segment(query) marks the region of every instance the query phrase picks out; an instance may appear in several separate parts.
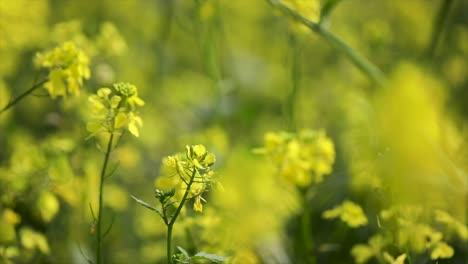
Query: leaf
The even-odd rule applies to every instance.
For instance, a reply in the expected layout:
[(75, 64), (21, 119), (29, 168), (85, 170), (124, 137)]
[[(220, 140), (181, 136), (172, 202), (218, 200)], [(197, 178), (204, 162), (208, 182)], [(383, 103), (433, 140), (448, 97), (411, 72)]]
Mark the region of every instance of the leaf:
[(177, 246), (177, 248), (185, 257), (190, 258), (190, 257), (187, 251), (183, 248), (179, 246)]
[(217, 263), (221, 263), (225, 261), (226, 258), (222, 256), (220, 256), (213, 254), (202, 252), (200, 252), (191, 257), (191, 259), (205, 259), (210, 260)]
[(162, 216), (162, 213), (160, 209), (159, 211), (159, 209), (152, 206), (146, 202), (133, 196), (132, 194), (131, 196), (132, 198), (141, 205), (147, 208), (156, 212), (160, 215)]

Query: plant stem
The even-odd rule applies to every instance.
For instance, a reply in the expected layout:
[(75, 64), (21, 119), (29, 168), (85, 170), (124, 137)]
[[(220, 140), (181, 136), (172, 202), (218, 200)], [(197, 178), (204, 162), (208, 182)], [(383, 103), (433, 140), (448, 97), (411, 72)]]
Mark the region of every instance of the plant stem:
[(267, 0), (270, 4), (279, 9), (284, 13), (307, 27), (314, 32), (318, 34), (322, 37), (334, 47), (339, 50), (347, 56), (354, 65), (367, 75), (375, 82), (380, 85), (384, 84), (386, 80), (384, 75), (381, 70), (352, 48), (349, 46), (338, 37), (326, 29), (320, 24), (311, 21), (278, 0)]
[(290, 53), (291, 59), (290, 73), (291, 79), (291, 88), (289, 94), (287, 98), (285, 110), (286, 114), (286, 121), (288, 130), (292, 131), (296, 131), (297, 127), (297, 118), (295, 108), (297, 99), (299, 94), (300, 84), (300, 54), (301, 52), (298, 41), (299, 41), (293, 33), (291, 33), (289, 44)]
[(112, 146), (114, 135), (115, 134), (111, 133), (110, 136), (108, 143), (103, 165), (100, 176), (99, 197), (99, 209), (97, 217), (97, 228), (96, 237), (97, 243), (96, 258), (96, 262), (97, 264), (101, 264), (102, 262), (102, 234), (101, 236), (102, 230), (102, 218), (103, 202), (104, 184), (104, 180), (106, 176), (106, 171), (112, 147)]
[(169, 224), (168, 226), (167, 224), (167, 262), (170, 264), (172, 264), (172, 235), (173, 225)]
[(193, 171), (191, 177), (181, 201), (173, 216), (167, 225), (167, 255), (168, 263), (170, 264), (174, 263), (172, 261), (172, 234), (173, 226), (183, 207), (187, 199), (187, 197), (190, 191), (191, 185), (193, 184), (195, 177), (196, 171), (197, 173), (196, 168), (193, 168)]
[(35, 84), (27, 90), (8, 103), (7, 105), (0, 110), (0, 114), (4, 113), (5, 112), (13, 106), (20, 101), (25, 97), (30, 94), (38, 88), (48, 81), (48, 78), (45, 79)]
[(316, 259), (314, 251), (314, 247), (313, 236), (311, 228), (310, 219), (310, 214), (311, 214), (308, 202), (307, 191), (308, 190), (306, 190), (301, 192), (301, 193), (303, 200), (303, 214), (301, 218), (302, 243), (303, 242), (304, 243), (305, 253), (310, 264), (314, 264), (316, 263)]

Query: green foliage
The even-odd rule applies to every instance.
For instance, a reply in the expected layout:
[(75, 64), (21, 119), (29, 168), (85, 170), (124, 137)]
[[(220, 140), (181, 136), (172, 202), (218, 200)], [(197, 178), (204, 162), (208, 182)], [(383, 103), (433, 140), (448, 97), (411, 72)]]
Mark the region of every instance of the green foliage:
[[(466, 1), (420, 0), (369, 1), (359, 0), (278, 0), (110, 1), (3, 0), (0, 7), (0, 263), (229, 263), (244, 264), (267, 263), (367, 263), (390, 264), (465, 263), (468, 258), (468, 214), (467, 210), (468, 132), (468, 22)], [(189, 142), (203, 143), (175, 151)], [(144, 195), (155, 189), (154, 195)]]

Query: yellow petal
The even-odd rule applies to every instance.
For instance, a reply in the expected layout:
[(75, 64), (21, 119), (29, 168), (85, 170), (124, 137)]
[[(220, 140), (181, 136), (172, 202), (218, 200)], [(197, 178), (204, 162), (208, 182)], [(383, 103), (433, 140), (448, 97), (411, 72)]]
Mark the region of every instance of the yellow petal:
[(135, 123), (132, 122), (128, 124), (128, 129), (132, 135), (133, 134), (135, 137), (139, 137), (139, 132), (138, 128), (135, 124)]
[(119, 128), (125, 125), (128, 119), (126, 114), (121, 112), (120, 113), (119, 112), (115, 118), (114, 126), (115, 128)]

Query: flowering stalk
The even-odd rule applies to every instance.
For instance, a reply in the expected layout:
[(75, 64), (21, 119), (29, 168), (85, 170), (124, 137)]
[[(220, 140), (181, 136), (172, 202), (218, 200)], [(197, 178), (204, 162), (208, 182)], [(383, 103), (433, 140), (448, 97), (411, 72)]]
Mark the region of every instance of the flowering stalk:
[(78, 95), (84, 79), (89, 79), (90, 75), (89, 63), (89, 59), (85, 53), (74, 45), (72, 42), (67, 42), (62, 45), (57, 47), (50, 51), (38, 53), (36, 54), (35, 63), (38, 67), (48, 69), (48, 76), (44, 79), (34, 85), (11, 101), (4, 107), (0, 110), (0, 114), (5, 112), (37, 89), (42, 86), (47, 90), (52, 99), (54, 99), (58, 96), (65, 96), (69, 94)]
[[(306, 255), (309, 263), (316, 264), (316, 259), (314, 253), (314, 244), (312, 234), (310, 219), (311, 213), (309, 209), (308, 194), (308, 190), (312, 187), (322, 182), (324, 177), (332, 172), (332, 168), (335, 158), (334, 144), (326, 135), (324, 131), (302, 130), (296, 133), (278, 132), (279, 133), (270, 132), (264, 135), (264, 147), (255, 150), (255, 152), (269, 156), (274, 161), (278, 168), (278, 172), (284, 182), (294, 185), (302, 199), (302, 204), (303, 212), (298, 218), (298, 227), (296, 235), (297, 243)], [(297, 255), (301, 254), (299, 249)]]
[(211, 184), (217, 183), (213, 178), (214, 174), (210, 167), (217, 161), (214, 154), (208, 152), (203, 145), (194, 145), (192, 146), (186, 146), (186, 153), (178, 153), (163, 159), (163, 166), (160, 168), (164, 175), (158, 178), (156, 182), (156, 186), (162, 189), (156, 189), (155, 194), (161, 205), (161, 208), (156, 208), (141, 200), (132, 196), (136, 201), (145, 207), (157, 213), (163, 220), (167, 228), (167, 263), (173, 264), (174, 260), (188, 263), (193, 258), (202, 258), (219, 262), (225, 258), (214, 255), (201, 252), (191, 257), (186, 252), (173, 256), (172, 252), (173, 246), (172, 247), (173, 228), (187, 201), (194, 199), (193, 210), (199, 212), (203, 212), (203, 205), (201, 201), (206, 201), (201, 197)]
[(131, 134), (137, 137), (139, 136), (139, 129), (138, 127), (142, 125), (142, 121), (135, 107), (144, 105), (144, 101), (138, 97), (137, 89), (134, 85), (127, 83), (116, 83), (113, 90), (109, 88), (100, 88), (96, 94), (89, 96), (88, 100), (90, 104), (92, 119), (87, 124), (87, 129), (91, 133), (90, 138), (98, 134), (103, 133), (109, 134), (109, 138), (102, 168), (100, 176), (98, 205), (99, 209), (97, 217), (95, 220), (97, 222), (96, 233), (96, 264), (102, 264), (102, 240), (104, 235), (102, 231), (102, 225), (104, 186), (104, 181), (107, 176), (107, 167), (115, 136), (120, 135), (124, 132), (126, 127)]

